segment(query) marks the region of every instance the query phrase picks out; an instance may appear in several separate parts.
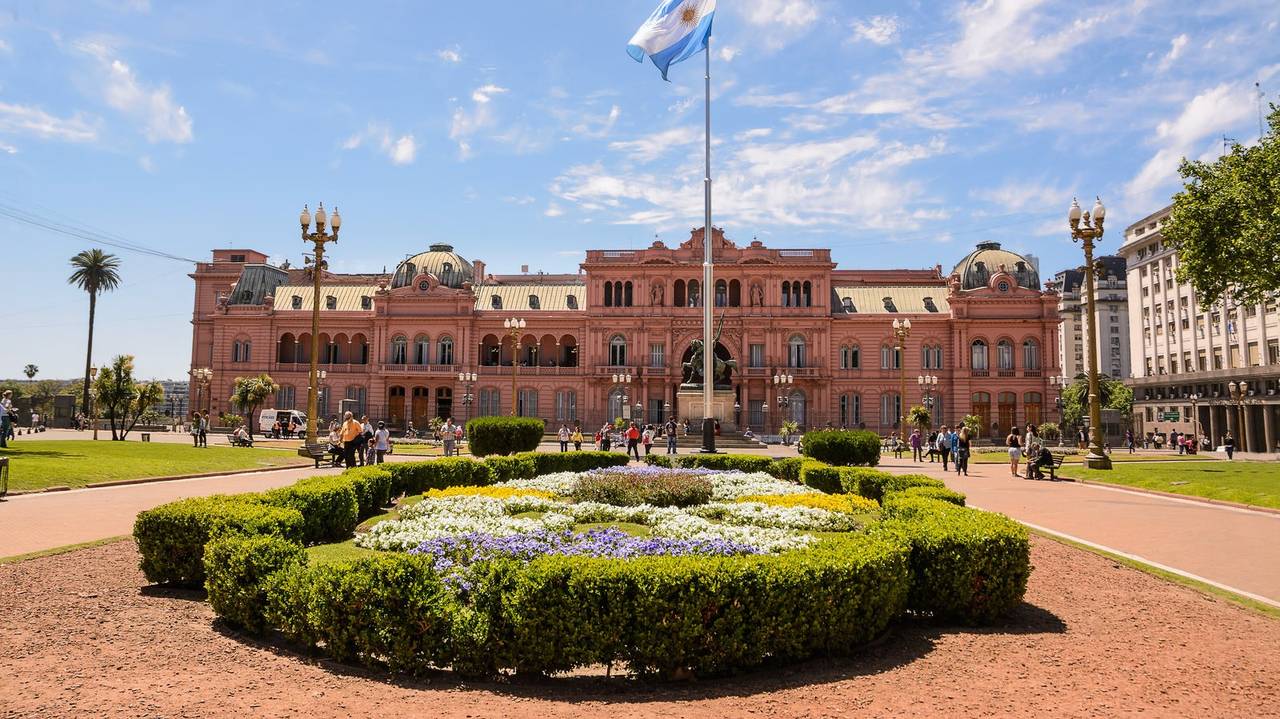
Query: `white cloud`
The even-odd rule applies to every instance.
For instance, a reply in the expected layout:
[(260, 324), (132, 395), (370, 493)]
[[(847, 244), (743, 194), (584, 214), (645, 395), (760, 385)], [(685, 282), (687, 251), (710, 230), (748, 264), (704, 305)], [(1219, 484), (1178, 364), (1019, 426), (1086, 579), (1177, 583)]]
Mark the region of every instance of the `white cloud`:
[(447, 48), (436, 51), (436, 57), (445, 62), (452, 63), (461, 63), (462, 57), (460, 47), (455, 45), (451, 48)]
[(138, 161), (139, 166), (144, 172), (151, 173), (156, 172), (156, 166), (151, 157), (143, 155), (145, 156), (140, 157)]
[(386, 156), (395, 165), (405, 165), (415, 162), (418, 146), (415, 137), (412, 133), (402, 134), (397, 137), (386, 123), (370, 122), (365, 129), (350, 136), (340, 146), (345, 150), (355, 150), (367, 144)]
[(1066, 207), (1069, 199), (1075, 194), (1073, 188), (1060, 186), (1041, 180), (1033, 180), (1027, 181), (1011, 180), (1002, 185), (994, 188), (973, 190), (971, 194), (974, 198), (990, 202), (1004, 212), (1044, 211), (1059, 207)]
[(521, 195), (519, 196), (507, 196), (503, 198), (504, 201), (512, 204), (521, 205), (529, 205), (536, 201), (532, 195)]
[(797, 92), (771, 93), (763, 88), (755, 87), (749, 89), (744, 93), (733, 98), (733, 104), (748, 107), (797, 107), (806, 105), (806, 101), (803, 95)]
[(482, 104), (490, 102), (493, 95), (507, 93), (508, 89), (491, 84), (487, 84), (474, 90), (471, 97), (474, 102)]
[(900, 26), (896, 17), (890, 16), (875, 16), (862, 20), (857, 20), (852, 25), (854, 41), (867, 41), (877, 45), (888, 45), (896, 39), (900, 30)]
[(1184, 52), (1190, 41), (1189, 37), (1185, 32), (1171, 39), (1171, 45), (1169, 51), (1165, 54), (1160, 63), (1158, 69), (1162, 72), (1168, 69)]
[(734, 140), (738, 141), (742, 141), (767, 137), (772, 133), (772, 128), (753, 128), (738, 133), (734, 135)]
[(548, 205), (543, 214), (548, 217), (558, 217), (564, 215), (563, 209), (558, 204), (553, 201)]
[(16, 146), (0, 141), (0, 152), (7, 154), (17, 154), (18, 150)]
[(459, 151), (459, 159), (466, 160), (472, 155), (471, 137), (481, 130), (495, 125), (496, 119), (492, 109), (492, 100), (494, 96), (507, 93), (508, 89), (492, 84), (486, 84), (474, 90), (471, 95), (472, 107), (469, 111), (461, 106), (455, 108), (451, 123), (450, 138), (457, 143)]
[(12, 46), (2, 38), (0, 38), (0, 53), (8, 53), (12, 52)]
[(38, 107), (0, 102), (0, 132), (27, 135), (40, 138), (72, 142), (92, 142), (98, 138), (96, 123), (91, 122), (79, 113), (69, 118), (61, 118), (51, 115)]
[(574, 133), (581, 136), (591, 138), (602, 138), (609, 135), (620, 117), (621, 109), (619, 105), (613, 104), (608, 113), (601, 115), (595, 115), (584, 113), (578, 115), (578, 122), (571, 128)]
[(100, 91), (105, 102), (126, 116), (132, 117), (142, 122), (144, 136), (151, 142), (189, 143), (193, 138), (193, 122), (185, 107), (175, 101), (168, 85), (148, 86), (140, 80), (130, 66), (114, 56), (113, 49), (100, 42), (89, 41), (76, 44), (76, 48), (97, 60), (100, 77), (92, 86)]
[(671, 151), (694, 143), (703, 138), (702, 128), (688, 126), (669, 129), (633, 140), (625, 141), (616, 141), (609, 144), (610, 149), (627, 154), (630, 159), (644, 163), (653, 161)]
[(742, 13), (747, 23), (747, 32), (753, 35), (751, 44), (769, 51), (777, 50), (792, 41), (802, 36), (818, 21), (820, 16), (817, 4), (814, 0), (751, 0), (735, 8), (737, 12)]
[(720, 46), (717, 57), (725, 62), (732, 62), (741, 52), (739, 49), (729, 45)]

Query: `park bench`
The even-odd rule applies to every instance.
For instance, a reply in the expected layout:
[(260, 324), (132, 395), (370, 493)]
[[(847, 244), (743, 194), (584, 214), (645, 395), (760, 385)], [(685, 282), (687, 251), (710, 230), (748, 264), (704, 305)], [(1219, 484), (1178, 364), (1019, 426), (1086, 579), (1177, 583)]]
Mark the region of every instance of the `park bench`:
[[(1036, 466), (1036, 469), (1043, 471), (1047, 470), (1050, 480), (1056, 481), (1056, 471), (1061, 468), (1066, 455), (1058, 454), (1053, 454), (1051, 464), (1044, 466)], [(1030, 473), (1031, 469), (1029, 467), (1028, 472)]]
[(325, 459), (328, 453), (328, 447), (327, 443), (314, 443), (316, 444), (307, 443), (298, 449), (298, 454), (304, 457), (308, 457), (314, 460), (316, 469), (320, 467), (320, 462)]
[(234, 447), (247, 447), (251, 448), (253, 444), (252, 440), (238, 438), (234, 435), (228, 435), (228, 443)]

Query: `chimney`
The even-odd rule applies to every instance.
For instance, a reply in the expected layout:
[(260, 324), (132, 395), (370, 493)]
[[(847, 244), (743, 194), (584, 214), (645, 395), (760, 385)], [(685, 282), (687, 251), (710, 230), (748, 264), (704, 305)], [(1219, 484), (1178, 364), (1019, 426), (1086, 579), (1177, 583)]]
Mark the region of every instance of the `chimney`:
[(525, 264), (521, 264), (521, 273), (524, 274), (528, 274), (529, 270), (529, 265)]
[(481, 260), (473, 260), (474, 275), (478, 280), (483, 281), (485, 277), (485, 263)]

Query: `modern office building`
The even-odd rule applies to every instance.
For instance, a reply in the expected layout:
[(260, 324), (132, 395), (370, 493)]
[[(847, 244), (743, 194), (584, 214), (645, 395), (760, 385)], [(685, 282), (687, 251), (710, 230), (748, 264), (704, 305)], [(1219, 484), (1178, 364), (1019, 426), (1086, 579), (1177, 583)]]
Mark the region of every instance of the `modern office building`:
[(1059, 363), (1065, 376), (1074, 377), (1087, 372), (1085, 340), (1090, 322), (1097, 322), (1100, 354), (1099, 372), (1117, 379), (1127, 379), (1130, 373), (1129, 322), (1125, 260), (1118, 256), (1104, 256), (1094, 260), (1098, 269), (1095, 286), (1097, 305), (1091, 312), (1083, 287), (1084, 277), (1083, 267), (1062, 271), (1055, 275), (1054, 282), (1059, 294), (1059, 311), (1061, 322), (1058, 329)]
[[(1126, 260), (1130, 319), (1129, 339), (1135, 404), (1134, 421), (1140, 432), (1193, 431), (1207, 433), (1218, 446), (1225, 432), (1231, 431), (1241, 450), (1275, 452), (1280, 388), (1280, 317), (1275, 299), (1255, 306), (1238, 306), (1225, 299), (1199, 297), (1189, 284), (1177, 281), (1178, 257), (1164, 241), (1161, 228), (1169, 221), (1169, 206), (1127, 227), (1119, 254)], [(1228, 396), (1232, 381), (1245, 387), (1241, 403)]]

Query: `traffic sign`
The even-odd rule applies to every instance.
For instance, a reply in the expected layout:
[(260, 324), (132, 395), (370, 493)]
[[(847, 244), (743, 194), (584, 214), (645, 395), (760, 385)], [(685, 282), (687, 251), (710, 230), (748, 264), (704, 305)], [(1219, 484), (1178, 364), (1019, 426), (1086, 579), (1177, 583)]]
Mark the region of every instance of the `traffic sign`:
[(1160, 414), (1160, 421), (1180, 421), (1180, 413), (1177, 411), (1167, 411)]

